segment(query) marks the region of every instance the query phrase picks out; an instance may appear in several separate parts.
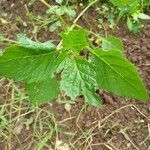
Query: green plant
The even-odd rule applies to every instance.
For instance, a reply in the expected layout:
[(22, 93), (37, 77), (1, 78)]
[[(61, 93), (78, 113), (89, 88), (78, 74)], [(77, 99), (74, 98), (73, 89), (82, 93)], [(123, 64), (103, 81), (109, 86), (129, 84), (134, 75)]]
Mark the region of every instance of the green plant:
[(76, 15), (75, 11), (72, 8), (65, 5), (60, 6), (56, 5), (57, 6), (52, 6), (47, 10), (47, 14), (50, 15), (51, 15), (51, 23), (49, 27), (49, 31), (53, 32), (60, 27), (61, 27), (66, 24), (64, 23), (66, 22), (64, 22), (60, 20), (59, 19), (60, 16), (64, 16), (65, 15), (69, 17), (71, 19), (73, 19)]
[[(62, 28), (66, 28), (67, 25), (76, 15), (74, 8), (74, 6), (68, 4), (70, 1), (65, 2), (65, 4), (63, 0), (56, 0), (56, 4), (54, 5), (50, 5), (44, 1), (41, 0), (41, 2), (45, 4), (48, 8), (45, 15), (36, 15), (31, 11), (29, 10), (27, 6), (25, 6), (26, 10), (26, 15), (30, 20), (32, 22), (33, 30), (32, 32), (35, 39), (37, 39), (37, 33), (41, 31), (41, 29), (45, 28), (49, 29), (50, 32), (53, 32), (57, 30), (57, 31)], [(36, 0), (32, 0), (29, 2), (29, 6), (32, 5), (34, 5), (35, 1)], [(64, 19), (61, 18), (65, 18), (65, 22)], [(22, 22), (20, 21), (20, 23), (24, 23)]]
[(150, 6), (150, 3), (148, 1), (144, 0), (110, 0), (111, 3), (116, 7), (119, 12), (118, 13), (118, 17), (116, 23), (118, 23), (118, 22), (121, 18), (125, 18), (126, 19), (127, 17), (127, 26), (129, 30), (135, 33), (139, 33), (142, 27), (141, 20), (149, 20), (150, 18), (150, 16), (149, 16), (144, 13), (144, 8)]
[[(102, 104), (102, 102), (99, 97), (95, 92), (98, 88), (107, 90), (120, 96), (125, 96), (131, 98), (142, 100), (148, 100), (149, 97), (143, 83), (140, 78), (136, 69), (134, 65), (129, 62), (123, 55), (123, 44), (121, 40), (113, 36), (102, 37), (98, 35), (84, 29), (78, 27), (77, 22), (79, 19), (87, 9), (97, 2), (97, 0), (95, 0), (88, 5), (79, 15), (74, 21), (72, 26), (69, 28), (63, 28), (66, 30), (60, 34), (62, 40), (57, 46), (52, 43), (52, 41), (44, 42), (46, 43), (35, 42), (27, 38), (25, 35), (21, 34), (18, 35), (18, 40), (19, 44), (14, 44), (9, 47), (5, 49), (4, 53), (0, 57), (0, 73), (7, 78), (10, 78), (15, 80), (24, 82), (28, 93), (30, 97), (30, 101), (34, 104), (44, 103), (52, 100), (58, 97), (59, 91), (64, 91), (73, 101), (78, 95), (83, 94), (86, 102), (92, 105), (98, 106)], [(101, 39), (102, 43), (101, 47), (96, 48), (89, 42), (88, 37), (89, 34), (93, 34)], [(88, 53), (88, 57), (84, 58), (81, 54), (85, 49)], [(61, 77), (60, 81), (56, 79), (57, 75)]]
[(109, 27), (113, 29), (117, 26), (118, 23), (121, 19), (126, 21), (128, 29), (132, 32), (134, 33), (138, 33), (142, 30), (141, 29), (143, 26), (141, 22), (141, 20), (149, 20), (150, 18), (150, 16), (149, 16), (144, 13), (147, 13), (146, 9), (150, 10), (149, 9), (148, 6), (150, 6), (150, 3), (147, 1), (141, 0), (137, 1), (139, 0), (110, 0), (110, 3), (107, 2), (109, 1), (101, 2), (97, 7), (97, 9), (96, 9), (100, 17), (99, 19), (99, 23), (98, 27), (102, 28), (102, 26), (101, 26), (106, 18), (109, 23)]

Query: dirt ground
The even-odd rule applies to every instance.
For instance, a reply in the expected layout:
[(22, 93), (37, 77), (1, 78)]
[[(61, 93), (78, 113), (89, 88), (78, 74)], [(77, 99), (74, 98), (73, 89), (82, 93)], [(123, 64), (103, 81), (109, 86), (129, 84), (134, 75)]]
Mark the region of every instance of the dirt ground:
[[(56, 120), (49, 120), (49, 123), (55, 126), (56, 121), (59, 130), (58, 133), (53, 134), (53, 137), (46, 143), (49, 145), (54, 145), (56, 138), (69, 145), (70, 149), (81, 150), (150, 150), (150, 102), (145, 102), (127, 99), (115, 96), (104, 91), (98, 91), (103, 100), (103, 105), (100, 109), (92, 106), (85, 107), (82, 95), (78, 97), (77, 102), (71, 105), (71, 111), (65, 110), (66, 104), (58, 101), (51, 104), (45, 104), (40, 106), (40, 109), (48, 110), (54, 114)], [(125, 47), (125, 54), (129, 59), (132, 62), (136, 65), (148, 90), (150, 90), (150, 30), (149, 23), (144, 23), (145, 25), (140, 34), (136, 35), (128, 31), (124, 23), (120, 23), (118, 27), (113, 31), (108, 28), (107, 23), (105, 26), (105, 33), (115, 35), (119, 37), (123, 40)], [(34, 26), (30, 19), (26, 15), (25, 5), (27, 5), (29, 10), (38, 15), (45, 16), (45, 7), (40, 2), (36, 2), (33, 6), (28, 6), (28, 1), (26, 0), (19, 1), (13, 0), (3, 0), (0, 4), (0, 11), (7, 13), (6, 19), (10, 22), (5, 25), (0, 25), (0, 33), (11, 39), (15, 39), (17, 33), (26, 33), (30, 37), (31, 37)], [(0, 150), (5, 150), (9, 149), (14, 150), (32, 150), (36, 149), (37, 144), (36, 142), (32, 142), (34, 137), (34, 124), (31, 123), (28, 131), (24, 126), (20, 134), (11, 136), (9, 142), (11, 142), (11, 147), (8, 146), (8, 140), (5, 139), (0, 131)], [(49, 32), (47, 28), (43, 28), (37, 33), (36, 38), (41, 41), (44, 41), (55, 38), (57, 43), (59, 38), (56, 33)], [(0, 85), (0, 105), (4, 102), (9, 103), (9, 91), (12, 91), (8, 87), (9, 82), (5, 80)], [(100, 34), (104, 33), (96, 27), (95, 23), (97, 19), (93, 10), (89, 13), (85, 13), (84, 18), (81, 18), (80, 23), (84, 26), (89, 28), (89, 25), (83, 20), (96, 20), (89, 24)], [(22, 107), (28, 107), (25, 111), (27, 113), (23, 118), (35, 118), (35, 112), (28, 113), (29, 109), (29, 105), (27, 101), (22, 102)], [(28, 24), (25, 26), (21, 23), (16, 21), (15, 16), (18, 15)], [(44, 118), (47, 113), (43, 113), (39, 115)], [(47, 125), (45, 125), (44, 132), (47, 132)], [(47, 146), (43, 148), (43, 150), (51, 148)], [(6, 46), (0, 45), (0, 49)], [(68, 150), (67, 147), (61, 150)], [(31, 142), (31, 146), (27, 144)], [(22, 110), (20, 113), (25, 113)], [(13, 117), (15, 117), (15, 113)]]

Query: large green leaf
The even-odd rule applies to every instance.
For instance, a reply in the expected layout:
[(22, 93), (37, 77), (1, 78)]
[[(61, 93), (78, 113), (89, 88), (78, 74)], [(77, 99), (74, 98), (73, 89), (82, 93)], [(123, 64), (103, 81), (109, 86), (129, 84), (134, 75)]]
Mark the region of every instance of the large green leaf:
[(58, 84), (55, 78), (48, 78), (39, 82), (36, 82), (28, 84), (26, 86), (27, 91), (29, 95), (29, 100), (30, 98), (31, 103), (35, 104), (39, 104), (51, 101), (52, 100), (58, 96), (59, 92)]
[(68, 33), (61, 33), (61, 36), (63, 41), (63, 45), (64, 49), (79, 51), (80, 51), (86, 48), (89, 44), (88, 40), (87, 39), (88, 35), (87, 37), (87, 32), (83, 29), (79, 29), (77, 30), (73, 30)]
[(12, 46), (6, 49), (2, 56), (0, 56), (0, 74), (4, 75), (5, 77), (14, 79), (18, 81), (32, 82), (36, 82), (47, 78), (50, 76), (52, 76), (54, 72), (51, 72), (53, 66), (52, 65), (52, 64), (56, 57), (55, 50), (48, 51), (50, 50), (44, 51), (38, 51), (34, 49), (30, 49), (22, 47), (15, 45)]
[(65, 91), (67, 95), (71, 97), (73, 99), (81, 93), (85, 96), (85, 100), (90, 104), (97, 106), (98, 106), (102, 103), (101, 102), (99, 98), (95, 93), (95, 90), (97, 86), (95, 79), (96, 76), (94, 68), (89, 62), (84, 59), (76, 58), (73, 60), (70, 59), (70, 62), (68, 62), (66, 67), (65, 68), (62, 73), (62, 79), (60, 83), (60, 86), (61, 90)]
[(97, 81), (99, 86), (99, 88), (105, 89), (121, 96), (125, 96), (131, 98), (133, 98), (141, 100), (145, 100), (149, 99), (149, 97), (145, 88), (143, 84), (134, 65), (133, 65), (126, 59), (125, 59), (119, 51), (105, 51), (101, 50), (97, 49), (99, 50), (94, 51), (95, 55), (95, 61), (97, 77)]
[(27, 37), (23, 34), (19, 34), (18, 33), (17, 38), (19, 42), (21, 47), (22, 46), (28, 48), (39, 50), (49, 50), (56, 47), (55, 46), (52, 42), (53, 41), (48, 41), (44, 43), (37, 42), (33, 41)]
[(123, 51), (124, 50), (123, 43), (119, 38), (109, 35), (107, 37), (102, 39), (102, 49), (105, 50), (114, 50)]

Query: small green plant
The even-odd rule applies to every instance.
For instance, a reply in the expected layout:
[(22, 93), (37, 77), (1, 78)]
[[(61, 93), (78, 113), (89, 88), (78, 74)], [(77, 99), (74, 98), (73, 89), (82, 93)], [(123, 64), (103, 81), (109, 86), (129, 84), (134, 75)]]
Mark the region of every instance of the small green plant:
[(128, 19), (127, 20), (127, 26), (130, 31), (134, 33), (138, 33), (140, 32), (142, 27), (141, 20), (149, 20), (150, 18), (150, 16), (147, 15), (143, 12), (145, 7), (146, 7), (150, 6), (150, 2), (149, 2), (146, 0), (110, 0), (111, 3), (116, 7), (119, 12), (118, 13), (118, 17), (116, 23), (118, 23), (118, 21), (122, 18)]
[[(97, 106), (101, 106), (102, 102), (100, 98), (96, 93), (96, 89), (103, 89), (113, 93), (117, 95), (142, 100), (148, 100), (149, 98), (148, 94), (140, 77), (134, 65), (129, 62), (123, 55), (123, 50), (124, 50), (122, 41), (120, 39), (110, 35), (106, 37), (99, 37), (102, 41), (101, 47), (96, 48), (90, 42), (89, 38), (89, 34), (93, 34), (99, 36), (78, 26), (77, 22), (84, 12), (98, 0), (95, 0), (88, 5), (79, 15), (74, 21), (72, 26), (60, 34), (61, 42), (56, 46), (52, 41), (48, 41), (44, 43), (35, 42), (26, 37), (25, 35), (21, 34), (18, 35), (18, 44), (14, 44), (4, 50), (4, 52), (0, 58), (0, 74), (4, 76), (15, 80), (24, 82), (28, 93), (30, 101), (34, 104), (38, 104), (47, 102), (52, 100), (58, 97), (59, 92), (62, 91), (67, 95), (73, 100), (80, 94), (84, 95), (85, 101), (89, 104)], [(85, 49), (88, 53), (88, 57), (83, 57), (81, 54)], [(56, 76), (60, 76), (62, 78), (60, 80), (56, 80)]]
[[(36, 15), (26, 7), (26, 15), (31, 21), (33, 26), (33, 30), (32, 33), (36, 40), (37, 38), (37, 34), (41, 29), (46, 28), (51, 32), (57, 31), (62, 28), (66, 28), (66, 27), (69, 22), (75, 18), (76, 14), (75, 9), (74, 11), (74, 6), (71, 6), (74, 4), (69, 5), (67, 4), (71, 1), (65, 1), (65, 2), (62, 0), (56, 0), (56, 1), (55, 5), (50, 5), (42, 1), (43, 3), (47, 5), (48, 8), (45, 15), (41, 16), (42, 15)], [(32, 5), (34, 5), (35, 1), (36, 0), (32, 0), (29, 2), (29, 6)], [(23, 21), (20, 21), (17, 15), (16, 19), (25, 26)], [(65, 22), (64, 22), (62, 18), (65, 18)]]
[(59, 17), (65, 16), (65, 15), (69, 17), (71, 19), (73, 19), (76, 15), (75, 11), (69, 6), (69, 7), (65, 5), (60, 6), (58, 5), (54, 5), (56, 6), (52, 6), (47, 10), (47, 14), (51, 16), (50, 19), (51, 19), (51, 23), (49, 27), (49, 31), (53, 32), (60, 27), (65, 26), (65, 23), (61, 20), (59, 20)]
[(102, 28), (102, 26), (101, 26), (106, 18), (109, 23), (109, 27), (113, 29), (115, 28), (120, 20), (125, 20), (128, 28), (131, 32), (135, 33), (139, 33), (140, 32), (143, 25), (141, 20), (149, 20), (150, 18), (150, 16), (144, 13), (149, 12), (145, 10), (149, 8), (147, 7), (150, 6), (150, 2), (141, 0), (137, 1), (139, 0), (110, 0), (110, 4), (108, 1), (102, 2), (98, 5), (96, 11), (97, 9), (99, 16), (100, 14), (99, 23), (98, 27)]

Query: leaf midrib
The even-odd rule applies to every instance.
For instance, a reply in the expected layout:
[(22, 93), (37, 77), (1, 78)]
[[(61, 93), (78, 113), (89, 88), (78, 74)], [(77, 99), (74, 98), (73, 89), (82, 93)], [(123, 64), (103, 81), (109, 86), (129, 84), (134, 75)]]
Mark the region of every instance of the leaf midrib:
[[(107, 60), (106, 62), (103, 58), (99, 57), (99, 54), (98, 56), (94, 51), (94, 53), (96, 56), (97, 57), (99, 58), (108, 66), (115, 72), (120, 76), (126, 81), (133, 87), (143, 95), (143, 91), (142, 93), (140, 89), (138, 89), (125, 78), (123, 77), (125, 76), (123, 76), (116, 70), (108, 63), (107, 64)], [(108, 55), (107, 54), (107, 56), (108, 56)]]
[[(84, 83), (84, 82), (88, 82), (84, 80), (81, 74), (83, 74), (88, 75), (79, 69), (76, 60), (75, 60), (75, 64), (77, 69), (77, 68), (79, 71), (78, 71), (80, 75), (80, 77), (82, 79), (82, 84), (84, 84), (84, 87), (87, 87), (86, 83)], [(91, 78), (92, 80), (95, 81), (95, 79), (90, 76), (88, 77)], [(84, 82), (83, 82), (84, 81)]]
[[(50, 54), (53, 54), (51, 53), (45, 53), (43, 54), (33, 55), (22, 57), (17, 58), (13, 59), (11, 59), (7, 61), (0, 62), (0, 64), (7, 63), (13, 61), (20, 60), (21, 59), (25, 59), (29, 58), (42, 56), (46, 56)], [(54, 52), (53, 53), (54, 55)]]

